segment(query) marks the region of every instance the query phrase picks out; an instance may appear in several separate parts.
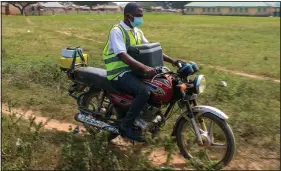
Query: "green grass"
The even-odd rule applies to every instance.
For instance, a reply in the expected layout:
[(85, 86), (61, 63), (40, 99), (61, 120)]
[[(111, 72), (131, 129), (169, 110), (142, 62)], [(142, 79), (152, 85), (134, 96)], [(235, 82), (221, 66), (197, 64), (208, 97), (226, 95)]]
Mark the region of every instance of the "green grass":
[(84, 133), (80, 135), (74, 135), (70, 132), (45, 131), (42, 127), (45, 123), (39, 124), (34, 123), (32, 118), (28, 121), (18, 119), (12, 115), (8, 117), (2, 117), (2, 126), (3, 130), (2, 135), (2, 147), (1, 151), (3, 164), (0, 166), (4, 170), (65, 170), (107, 170), (111, 169), (118, 170), (135, 170), (152, 169), (154, 168), (146, 158), (149, 153), (145, 154), (138, 150), (129, 149), (125, 151), (119, 150), (121, 149), (109, 147), (105, 142), (106, 134), (101, 133), (94, 136)]
[[(61, 49), (71, 45), (81, 46), (90, 56), (89, 61), (91, 66), (104, 67), (102, 56), (103, 47), (107, 39), (108, 32), (112, 25), (122, 20), (122, 15), (106, 15), (30, 16), (31, 23), (27, 23), (24, 17), (18, 16), (2, 16), (2, 73), (3, 101), (12, 103), (16, 107), (22, 107), (40, 111), (43, 115), (57, 119), (73, 122), (73, 114), (77, 111), (75, 101), (67, 95), (67, 89), (69, 82), (64, 74), (59, 72), (58, 61)], [(159, 41), (163, 47), (165, 53), (173, 57), (216, 66), (221, 66), (231, 69), (276, 78), (280, 78), (280, 18), (240, 17), (227, 17), (191, 16), (156, 14), (145, 14), (142, 29), (147, 39), (154, 42)], [(274, 82), (242, 77), (209, 68), (205, 66), (201, 68), (201, 72), (207, 76), (208, 87), (205, 93), (199, 99), (199, 104), (216, 106), (230, 116), (229, 122), (232, 127), (237, 140), (238, 147), (242, 149), (252, 146), (259, 148), (268, 153), (280, 153), (280, 139), (278, 138), (280, 129), (280, 84)], [(163, 132), (170, 133), (175, 120), (178, 116), (174, 115)], [(222, 80), (227, 82), (228, 87), (224, 88), (218, 84)], [(71, 33), (72, 36), (63, 34), (56, 31)]]
[[(3, 87), (9, 87), (9, 93), (4, 93), (5, 99), (12, 96), (10, 92), (18, 92), (25, 93), (34, 92), (33, 97), (26, 95), (19, 97), (10, 98), (17, 103), (26, 106), (33, 103), (40, 104), (50, 104), (47, 108), (57, 103), (58, 109), (55, 111), (60, 113), (61, 103), (70, 104), (71, 100), (66, 94), (66, 80), (64, 75), (60, 75), (57, 64), (61, 48), (71, 45), (79, 45), (83, 47), (86, 53), (90, 54), (90, 65), (98, 67), (104, 67), (102, 59), (102, 52), (104, 44), (98, 42), (106, 42), (108, 32), (111, 26), (122, 19), (121, 15), (112, 14), (110, 15), (99, 15), (39, 16), (30, 16), (31, 23), (27, 22), (24, 17), (20, 16), (15, 17), (7, 16), (3, 16), (3, 47), (2, 51), (3, 73)], [(223, 17), (195, 16), (190, 16), (154, 14), (147, 14), (145, 17), (145, 22), (142, 28), (147, 38), (151, 41), (159, 41), (163, 46), (165, 53), (175, 58), (181, 58), (207, 64), (222, 66), (233, 69), (270, 76), (276, 78), (280, 77), (280, 62), (279, 19), (275, 18)], [(43, 98), (36, 96), (36, 91), (50, 97)], [(73, 36), (62, 34), (56, 31), (71, 33)], [(96, 40), (91, 42), (80, 37)], [(58, 115), (47, 112), (46, 115)], [(41, 85), (45, 87), (43, 93)], [(27, 30), (31, 31), (29, 34)]]
[[(159, 41), (164, 48), (165, 52), (174, 57), (181, 57), (185, 59), (192, 60), (208, 64), (223, 66), (237, 70), (264, 75), (276, 78), (280, 77), (279, 61), (280, 53), (280, 35), (279, 28), (280, 18), (232, 17), (189, 16), (176, 15), (157, 15), (147, 14), (144, 18), (144, 23), (142, 29), (149, 41)], [(14, 41), (13, 47), (17, 46), (16, 50), (22, 49), (27, 41), (31, 46), (36, 48), (21, 51), (22, 55), (34, 56), (38, 56), (37, 51), (41, 51), (40, 57), (52, 56), (54, 60), (61, 48), (70, 45), (82, 45), (95, 61), (101, 59), (101, 52), (106, 41), (108, 32), (111, 26), (122, 19), (122, 15), (110, 14), (112, 15), (85, 15), (29, 17), (32, 23), (28, 24), (23, 17), (7, 17), (3, 16), (3, 35), (6, 39), (3, 39), (4, 49), (10, 51), (4, 46)], [(82, 37), (97, 40), (95, 41), (80, 40), (74, 37), (70, 37), (61, 34), (55, 31), (62, 31), (71, 33)], [(22, 41), (16, 41), (18, 36), (23, 36)], [(32, 33), (26, 33), (28, 28)], [(50, 45), (50, 38), (52, 42)]]

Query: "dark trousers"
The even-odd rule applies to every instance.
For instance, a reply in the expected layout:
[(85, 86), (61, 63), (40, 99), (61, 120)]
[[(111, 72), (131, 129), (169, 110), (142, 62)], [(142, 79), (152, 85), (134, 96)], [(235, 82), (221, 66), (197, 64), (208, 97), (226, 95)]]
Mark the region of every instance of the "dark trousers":
[(132, 127), (135, 119), (139, 116), (140, 112), (144, 107), (150, 96), (150, 89), (143, 83), (131, 72), (126, 72), (122, 77), (118, 77), (118, 80), (113, 80), (111, 81), (113, 86), (117, 88), (119, 90), (133, 96), (135, 98), (130, 107), (126, 115), (123, 120), (123, 123), (122, 123), (124, 127)]

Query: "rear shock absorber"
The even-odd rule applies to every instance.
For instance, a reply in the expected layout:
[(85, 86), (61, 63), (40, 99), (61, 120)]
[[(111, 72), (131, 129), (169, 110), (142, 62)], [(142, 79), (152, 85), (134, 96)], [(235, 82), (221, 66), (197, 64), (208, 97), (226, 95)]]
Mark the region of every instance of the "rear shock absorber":
[(100, 112), (102, 108), (104, 99), (105, 98), (105, 94), (104, 90), (101, 90), (101, 91), (98, 98), (98, 112)]

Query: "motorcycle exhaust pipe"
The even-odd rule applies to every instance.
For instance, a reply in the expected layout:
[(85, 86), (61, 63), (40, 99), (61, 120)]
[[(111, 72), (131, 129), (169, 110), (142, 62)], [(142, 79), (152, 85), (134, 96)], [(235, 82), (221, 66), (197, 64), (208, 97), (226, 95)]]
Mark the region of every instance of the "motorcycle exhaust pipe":
[(90, 118), (87, 114), (79, 113), (77, 113), (74, 117), (75, 120), (79, 122), (85, 123), (92, 126), (96, 127), (103, 130), (107, 130), (106, 131), (114, 133), (119, 134), (119, 132), (118, 128), (117, 128), (106, 123), (102, 121), (98, 120), (94, 118)]

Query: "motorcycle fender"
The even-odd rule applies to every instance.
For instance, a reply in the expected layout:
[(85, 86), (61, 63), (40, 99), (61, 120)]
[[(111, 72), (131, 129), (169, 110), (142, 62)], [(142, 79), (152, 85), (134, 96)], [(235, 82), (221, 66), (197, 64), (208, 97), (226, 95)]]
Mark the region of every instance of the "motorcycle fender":
[(229, 118), (225, 113), (218, 109), (214, 107), (208, 106), (196, 106), (193, 108), (193, 112), (197, 114), (194, 116), (198, 117), (205, 113), (211, 113), (216, 116), (220, 118), (221, 119), (225, 120)]
[[(192, 108), (193, 113), (194, 111), (195, 117), (198, 117), (205, 113), (211, 113), (220, 118), (224, 120), (225, 120), (229, 118), (225, 113), (218, 109), (210, 106), (196, 106)], [(182, 119), (186, 119), (189, 120), (189, 118), (187, 116), (185, 112), (181, 114), (177, 120), (173, 128), (173, 132), (172, 132), (171, 136), (175, 136), (175, 133), (178, 126), (178, 124)]]

